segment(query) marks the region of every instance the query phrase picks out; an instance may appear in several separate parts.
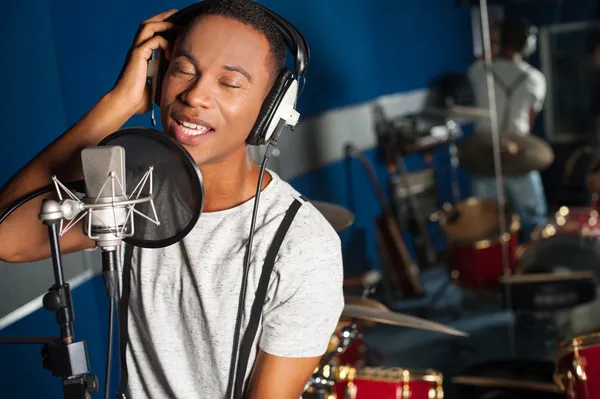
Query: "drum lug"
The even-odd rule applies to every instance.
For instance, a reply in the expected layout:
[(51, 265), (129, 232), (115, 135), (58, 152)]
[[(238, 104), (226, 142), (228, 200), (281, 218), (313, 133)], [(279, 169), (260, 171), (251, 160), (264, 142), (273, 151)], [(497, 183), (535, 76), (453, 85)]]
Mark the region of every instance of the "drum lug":
[(579, 354), (579, 351), (577, 347), (574, 348), (573, 365), (573, 370), (575, 375), (577, 379), (583, 381), (587, 380), (587, 376)]

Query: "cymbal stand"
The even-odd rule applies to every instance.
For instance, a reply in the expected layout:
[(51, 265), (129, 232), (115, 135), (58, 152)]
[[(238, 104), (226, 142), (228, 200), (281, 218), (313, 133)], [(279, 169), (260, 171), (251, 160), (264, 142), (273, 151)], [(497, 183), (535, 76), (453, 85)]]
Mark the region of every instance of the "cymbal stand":
[(50, 288), (42, 300), (45, 309), (56, 312), (56, 320), (60, 327), (60, 337), (0, 337), (0, 343), (26, 344), (43, 343), (42, 366), (52, 372), (53, 376), (62, 378), (64, 399), (90, 399), (90, 395), (98, 392), (99, 386), (97, 376), (88, 374), (90, 370), (86, 341), (75, 341), (73, 325), (74, 314), (70, 288), (64, 279), (59, 240), (59, 226), (63, 217), (63, 212), (58, 202), (53, 200), (44, 200), (41, 207), (39, 218), (48, 228), (51, 252), (54, 270), (55, 284)]
[(449, 143), (449, 147), (451, 170), (451, 186), (452, 196), (455, 206), (461, 199), (459, 183), (458, 178), (458, 169), (459, 165), (458, 150), (454, 140)]
[(328, 399), (334, 391), (334, 385), (336, 381), (336, 377), (331, 375), (331, 371), (333, 367), (335, 359), (349, 347), (359, 335), (360, 333), (355, 319), (353, 319), (350, 326), (344, 327), (341, 331), (341, 339), (335, 351), (327, 354), (322, 358), (317, 370), (305, 386), (305, 393), (310, 387), (315, 395), (315, 399)]

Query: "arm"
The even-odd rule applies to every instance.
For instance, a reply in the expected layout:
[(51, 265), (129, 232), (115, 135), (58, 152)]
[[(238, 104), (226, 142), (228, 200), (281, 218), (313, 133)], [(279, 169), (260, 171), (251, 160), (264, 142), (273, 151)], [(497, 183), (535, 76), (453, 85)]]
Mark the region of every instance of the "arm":
[(252, 375), (249, 396), (250, 399), (297, 399), (301, 397), (306, 383), (313, 373), (319, 362), (321, 356), (317, 356), (305, 358), (290, 358), (271, 355), (261, 350), (259, 350)]
[(542, 73), (538, 72), (539, 73), (532, 76), (532, 94), (533, 98), (532, 107), (529, 113), (529, 122), (530, 132), (532, 131), (536, 120), (543, 107), (546, 95), (547, 89), (546, 79)]
[(299, 399), (308, 380), (314, 371), (326, 349), (340, 317), (344, 305), (343, 292), (343, 270), (340, 240), (338, 236), (321, 236), (312, 231), (301, 235), (287, 244), (290, 251), (280, 257), (276, 266), (277, 279), (270, 286), (269, 300), (264, 309), (262, 332), (259, 343), (259, 350), (251, 377), (249, 388), (251, 399)]
[[(82, 178), (81, 164), (78, 156), (83, 148), (95, 145), (105, 137), (117, 130), (134, 114), (147, 112), (150, 105), (148, 90), (146, 86), (147, 62), (154, 50), (160, 47), (164, 49), (167, 45), (166, 40), (159, 36), (152, 37), (155, 32), (168, 29), (171, 24), (162, 21), (174, 12), (170, 11), (158, 15), (144, 22), (135, 41), (128, 61), (115, 87), (107, 94), (76, 124), (42, 151), (11, 179), (0, 191), (0, 212), (5, 211), (14, 201), (32, 191), (52, 183), (51, 179), (54, 174), (63, 182)], [(0, 226), (0, 260), (15, 263), (29, 262), (48, 258), (50, 254), (47, 229), (37, 218), (43, 199), (53, 196), (49, 194), (28, 202), (13, 212)], [(94, 243), (83, 235), (80, 226), (74, 226), (60, 241), (61, 251), (65, 254), (92, 247)]]

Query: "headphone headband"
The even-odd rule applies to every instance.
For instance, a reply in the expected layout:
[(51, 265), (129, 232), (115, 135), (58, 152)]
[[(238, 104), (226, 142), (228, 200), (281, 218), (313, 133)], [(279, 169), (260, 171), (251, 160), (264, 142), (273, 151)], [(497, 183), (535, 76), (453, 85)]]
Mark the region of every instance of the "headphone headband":
[[(310, 50), (308, 44), (303, 36), (295, 26), (285, 19), (271, 10), (260, 4), (254, 2), (274, 23), (280, 33), (285, 44), (294, 57), (294, 65), (297, 78), (303, 78), (308, 68), (310, 59)], [(186, 25), (196, 17), (201, 15), (203, 10), (212, 5), (216, 4), (220, 0), (204, 0), (188, 6), (177, 12), (166, 20), (182, 27)]]

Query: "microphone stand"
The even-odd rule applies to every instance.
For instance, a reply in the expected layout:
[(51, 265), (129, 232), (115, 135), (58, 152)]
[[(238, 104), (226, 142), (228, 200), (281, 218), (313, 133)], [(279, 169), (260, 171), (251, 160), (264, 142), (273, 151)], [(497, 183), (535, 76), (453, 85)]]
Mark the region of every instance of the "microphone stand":
[(44, 369), (51, 371), (53, 376), (62, 378), (64, 399), (90, 399), (92, 394), (97, 394), (99, 387), (98, 380), (95, 375), (88, 374), (90, 370), (86, 341), (76, 341), (73, 326), (74, 314), (70, 286), (64, 279), (63, 269), (59, 241), (59, 226), (64, 215), (58, 202), (53, 200), (44, 200), (38, 217), (48, 228), (51, 253), (54, 271), (55, 283), (43, 298), (43, 305), (45, 309), (56, 312), (56, 320), (60, 327), (60, 337), (32, 337), (28, 338), (16, 337), (0, 338), (0, 343), (43, 343), (42, 358), (42, 365)]

